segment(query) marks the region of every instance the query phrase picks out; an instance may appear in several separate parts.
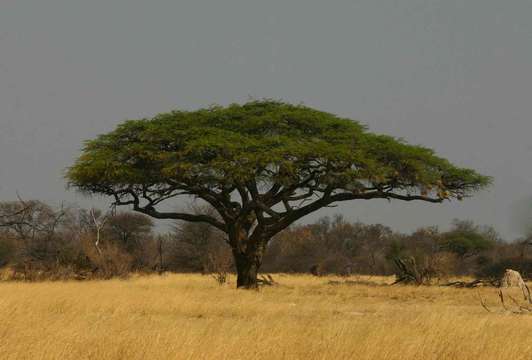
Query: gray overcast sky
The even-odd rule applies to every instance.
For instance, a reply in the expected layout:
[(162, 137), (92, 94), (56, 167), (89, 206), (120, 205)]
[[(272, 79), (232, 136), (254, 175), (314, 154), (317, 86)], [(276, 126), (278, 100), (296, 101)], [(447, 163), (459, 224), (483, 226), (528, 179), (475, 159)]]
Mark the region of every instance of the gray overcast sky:
[(263, 97), (282, 98), (362, 121), (374, 131), (402, 137), (411, 143), (427, 145), (452, 161), (495, 177), (494, 187), (466, 201), (439, 205), (379, 201), (350, 203), (312, 215), (306, 221), (340, 211), (349, 219), (372, 223), (381, 222), (403, 232), (434, 223), (445, 229), (453, 218), (468, 218), (482, 224), (491, 224), (507, 238), (519, 237), (521, 229), (512, 219), (516, 206), (532, 196), (532, 1), (528, 0), (272, 0), (268, 1), (238, 0), (143, 1), (133, 0), (1, 0), (0, 5), (0, 200), (14, 199), (17, 190), (26, 198), (36, 198), (57, 203), (61, 200), (83, 204), (104, 204), (65, 190), (63, 171), (79, 153), (82, 141), (112, 129), (124, 119), (146, 117), (175, 108), (192, 109), (215, 103), (225, 104)]

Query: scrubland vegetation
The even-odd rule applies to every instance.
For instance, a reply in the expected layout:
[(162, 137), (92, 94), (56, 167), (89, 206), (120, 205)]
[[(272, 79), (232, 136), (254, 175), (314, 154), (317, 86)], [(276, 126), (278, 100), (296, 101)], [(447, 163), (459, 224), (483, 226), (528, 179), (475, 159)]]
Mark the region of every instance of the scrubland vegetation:
[(235, 277), (230, 275), (229, 284), (220, 287), (208, 276), (189, 274), (135, 277), (126, 280), (50, 282), (29, 283), (13, 282), (0, 284), (0, 352), (5, 359), (287, 359), (530, 359), (532, 344), (529, 340), (532, 332), (532, 317), (486, 312), (480, 305), (477, 290), (491, 308), (500, 307), (495, 290), (491, 288), (467, 289), (429, 286), (381, 286), (393, 282), (393, 277), (360, 277), (338, 278), (279, 274), (274, 277), (281, 285), (262, 288), (258, 291), (234, 290)]
[[(126, 277), (131, 273), (152, 273), (169, 272), (215, 274), (222, 278), (235, 271), (231, 248), (222, 232), (207, 224), (179, 222), (167, 233), (155, 233), (153, 221), (145, 215), (131, 212), (106, 213), (100, 210), (65, 207), (55, 208), (38, 201), (0, 202), (0, 267), (4, 268), (4, 280), (22, 280), (26, 281), (75, 279), (80, 280)], [(479, 226), (469, 221), (456, 220), (448, 230), (442, 231), (435, 227), (420, 228), (409, 234), (398, 233), (382, 224), (350, 223), (340, 216), (323, 218), (312, 224), (291, 226), (273, 238), (266, 249), (261, 270), (267, 273), (312, 273), (316, 275), (396, 275), (398, 280), (419, 285), (445, 282), (447, 278), (454, 276), (468, 276), (489, 280), (498, 280), (506, 268), (518, 269), (525, 278), (532, 277), (532, 239), (526, 237), (511, 241), (501, 238), (494, 229), (488, 226)], [(192, 211), (209, 212), (208, 207)]]

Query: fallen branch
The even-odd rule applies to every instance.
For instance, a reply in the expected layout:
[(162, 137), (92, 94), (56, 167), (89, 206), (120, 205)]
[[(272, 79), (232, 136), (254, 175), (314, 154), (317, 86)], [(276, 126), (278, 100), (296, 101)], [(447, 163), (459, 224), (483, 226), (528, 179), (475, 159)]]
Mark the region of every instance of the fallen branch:
[(507, 295), (516, 307), (516, 309), (512, 309), (507, 305), (503, 291), (500, 288), (497, 294), (500, 302), (503, 309), (503, 311), (494, 311), (489, 308), (486, 304), (484, 300), (478, 291), (477, 292), (481, 305), (487, 312), (492, 313), (497, 312), (495, 313), (506, 314), (510, 313), (518, 315), (527, 314), (532, 313), (532, 307), (526, 306), (521, 305), (517, 300), (510, 295)]
[(487, 306), (485, 302), (481, 296), (479, 291), (477, 289), (477, 294), (480, 300), (481, 305), (486, 311), (491, 313), (492, 312)]
[(257, 279), (257, 283), (260, 285), (267, 286), (271, 286), (278, 285), (278, 283), (274, 280), (270, 274), (267, 274), (263, 275), (259, 275), (261, 276)]
[(477, 279), (470, 282), (462, 281), (455, 281), (440, 285), (441, 286), (449, 286), (461, 288), (475, 288), (481, 286), (498, 286), (498, 282), (493, 280), (489, 280)]

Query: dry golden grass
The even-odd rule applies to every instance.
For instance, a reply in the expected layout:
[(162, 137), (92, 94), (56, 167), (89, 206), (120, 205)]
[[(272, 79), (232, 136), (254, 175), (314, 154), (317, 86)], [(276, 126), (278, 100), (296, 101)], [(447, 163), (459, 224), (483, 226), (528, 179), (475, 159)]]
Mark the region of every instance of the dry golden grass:
[[(488, 313), (479, 305), (477, 290), (431, 287), (352, 285), (328, 285), (329, 278), (281, 275), (275, 277), (282, 285), (265, 288), (258, 292), (233, 289), (234, 283), (220, 288), (212, 278), (197, 275), (170, 275), (166, 276), (135, 277), (129, 280), (94, 281), (88, 282), (0, 283), (0, 358), (6, 359), (528, 359), (532, 358), (532, 315), (516, 315)], [(495, 290), (486, 288), (479, 290), (489, 305), (500, 308)], [(384, 282), (390, 279), (378, 278), (376, 282)]]

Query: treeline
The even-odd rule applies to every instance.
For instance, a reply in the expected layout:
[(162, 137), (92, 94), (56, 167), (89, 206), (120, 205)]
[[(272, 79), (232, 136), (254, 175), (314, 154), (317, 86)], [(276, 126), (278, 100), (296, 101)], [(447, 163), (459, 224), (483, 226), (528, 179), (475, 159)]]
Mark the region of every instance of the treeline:
[[(0, 202), (0, 265), (4, 279), (16, 279), (23, 280), (108, 278), (127, 275), (133, 272), (194, 272), (224, 274), (234, 271), (232, 255), (222, 233), (207, 225), (199, 223), (176, 223), (167, 234), (156, 234), (151, 218), (132, 212), (103, 212), (95, 209), (55, 208), (39, 201)], [(312, 224), (292, 226), (271, 240), (261, 269), (265, 273), (286, 272), (347, 275), (352, 274), (387, 275), (395, 274), (399, 280), (422, 283), (457, 275), (470, 275), (481, 278), (498, 278), (506, 268), (518, 269), (525, 277), (532, 278), (532, 239), (522, 239), (511, 242), (503, 241), (492, 227), (474, 225), (471, 221), (455, 221), (450, 230), (443, 232), (434, 227), (421, 228), (410, 234), (398, 233), (383, 225), (371, 225), (347, 222), (341, 215), (333, 218), (323, 218)], [(210, 209), (197, 209), (203, 212)]]
[(323, 218), (312, 224), (294, 226), (273, 239), (266, 255), (264, 270), (275, 272), (312, 272), (316, 274), (340, 274), (396, 275), (398, 279), (420, 284), (450, 277), (466, 275), (493, 280), (500, 278), (506, 268), (518, 270), (527, 278), (532, 278), (532, 239), (520, 239), (511, 242), (503, 240), (493, 228), (488, 226), (479, 226), (470, 221), (455, 220), (449, 231), (441, 231), (436, 227), (421, 228), (409, 234), (405, 234), (393, 231), (388, 227), (380, 224), (370, 225), (358, 222), (352, 223), (346, 221), (340, 214), (331, 219)]

